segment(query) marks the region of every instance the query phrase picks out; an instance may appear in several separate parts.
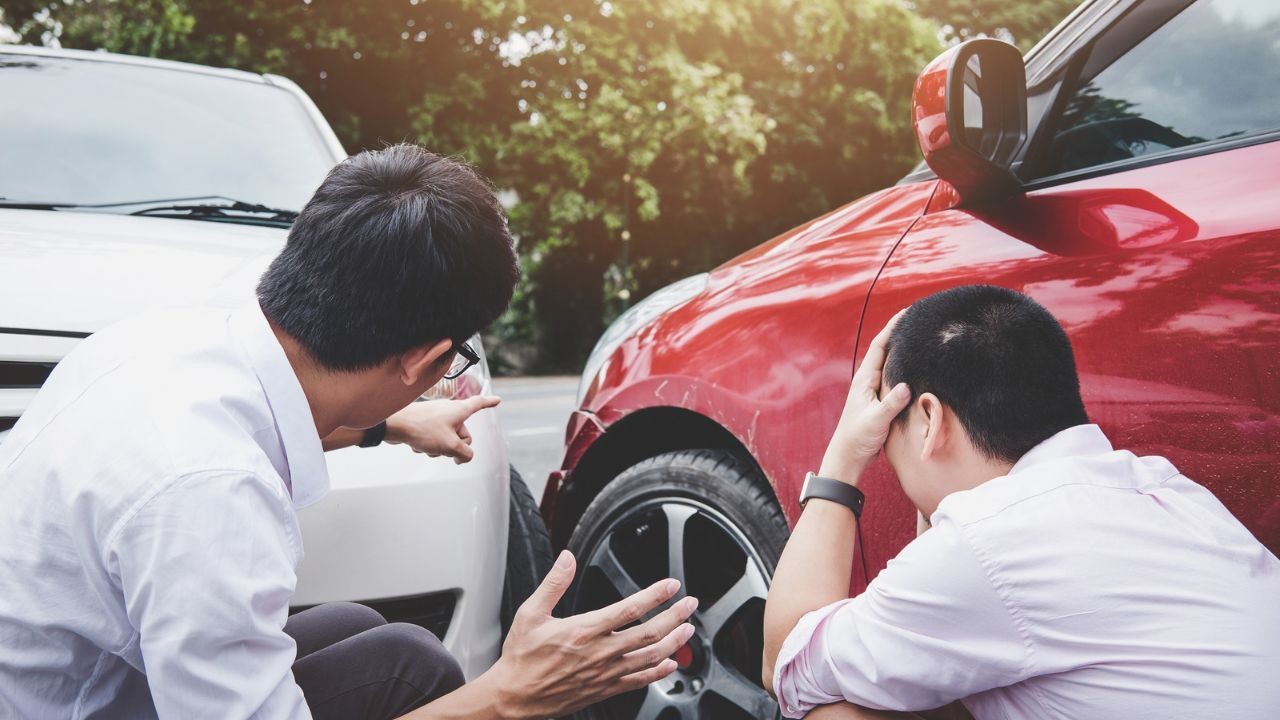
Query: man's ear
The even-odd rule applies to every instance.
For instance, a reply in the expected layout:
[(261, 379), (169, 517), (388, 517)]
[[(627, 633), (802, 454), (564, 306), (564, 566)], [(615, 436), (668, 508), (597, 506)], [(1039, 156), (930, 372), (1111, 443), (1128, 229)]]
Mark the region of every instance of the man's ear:
[(921, 460), (927, 460), (934, 457), (944, 448), (947, 441), (945, 417), (947, 410), (938, 398), (932, 393), (922, 393), (916, 401), (924, 421), (922, 430), (923, 434), (921, 452)]
[(425, 344), (411, 349), (401, 354), (394, 369), (403, 383), (411, 387), (421, 384), (425, 379), (438, 372), (437, 363), (452, 350), (453, 340), (443, 339), (433, 343)]

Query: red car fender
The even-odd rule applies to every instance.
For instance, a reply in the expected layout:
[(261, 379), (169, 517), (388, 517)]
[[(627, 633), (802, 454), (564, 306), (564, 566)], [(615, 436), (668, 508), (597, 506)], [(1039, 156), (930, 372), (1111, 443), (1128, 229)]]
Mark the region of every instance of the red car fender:
[[(611, 389), (594, 399), (595, 411), (577, 410), (572, 414), (566, 432), (566, 446), (563, 468), (575, 468), (595, 443), (618, 421), (639, 411), (665, 407), (691, 411), (702, 415), (728, 431), (760, 462), (760, 458), (754, 445), (755, 427), (761, 412), (751, 410), (748, 399), (736, 396), (715, 385), (693, 377), (672, 375), (645, 378), (635, 383)], [(555, 501), (571, 470), (563, 469), (551, 473), (544, 491), (541, 505), (544, 517), (549, 520), (554, 514)], [(761, 465), (767, 477), (773, 477), (769, 469)]]

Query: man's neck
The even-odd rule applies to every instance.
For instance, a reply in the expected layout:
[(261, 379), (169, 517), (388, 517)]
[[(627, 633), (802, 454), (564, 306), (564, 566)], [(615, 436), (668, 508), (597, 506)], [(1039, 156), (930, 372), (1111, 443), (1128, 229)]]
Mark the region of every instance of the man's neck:
[[(938, 504), (952, 493), (965, 491), (973, 489), (991, 480), (1007, 475), (1012, 468), (1014, 464), (1004, 461), (993, 460), (982, 455), (974, 455), (949, 475), (947, 487), (944, 493), (939, 497)], [(937, 503), (930, 510), (929, 515), (936, 510)]]
[(1014, 466), (1011, 462), (990, 459), (985, 457), (976, 458), (971, 471), (968, 475), (968, 481), (971, 485), (964, 489), (971, 489), (996, 478), (1006, 476)]
[(307, 400), (319, 437), (326, 437), (341, 425), (341, 418), (345, 416), (346, 402), (343, 392), (343, 384), (335, 382), (334, 374), (320, 367), (295, 339), (268, 319), (271, 328), (282, 348)]

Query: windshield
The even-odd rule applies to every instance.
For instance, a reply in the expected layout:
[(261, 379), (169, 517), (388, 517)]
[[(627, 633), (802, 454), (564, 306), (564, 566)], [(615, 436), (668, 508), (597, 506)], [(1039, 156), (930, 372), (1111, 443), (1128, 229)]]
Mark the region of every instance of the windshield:
[(19, 54), (0, 54), (0, 96), (5, 102), (0, 117), (0, 196), (4, 201), (94, 205), (171, 198), (218, 196), (288, 210), (300, 210), (336, 160), (301, 103), (287, 90), (259, 82), (165, 68)]

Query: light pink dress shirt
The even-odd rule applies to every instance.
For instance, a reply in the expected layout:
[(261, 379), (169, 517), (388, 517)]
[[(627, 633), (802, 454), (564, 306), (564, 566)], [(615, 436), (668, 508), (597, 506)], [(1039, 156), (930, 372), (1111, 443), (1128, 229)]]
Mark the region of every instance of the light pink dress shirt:
[(775, 687), (785, 716), (801, 717), (815, 706), (846, 700), (878, 710), (925, 710), (961, 699), (976, 719), (1205, 718), (1280, 718), (1280, 562), (1204, 488), (1180, 474), (1166, 459), (1115, 451), (1096, 425), (1066, 429), (1030, 451), (1004, 476), (944, 499), (931, 518), (933, 528), (907, 546), (861, 595), (807, 614), (785, 641), (776, 666)]

